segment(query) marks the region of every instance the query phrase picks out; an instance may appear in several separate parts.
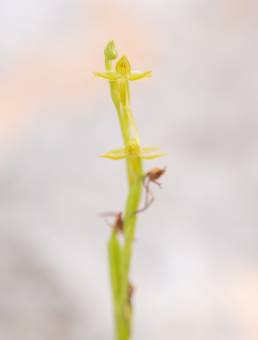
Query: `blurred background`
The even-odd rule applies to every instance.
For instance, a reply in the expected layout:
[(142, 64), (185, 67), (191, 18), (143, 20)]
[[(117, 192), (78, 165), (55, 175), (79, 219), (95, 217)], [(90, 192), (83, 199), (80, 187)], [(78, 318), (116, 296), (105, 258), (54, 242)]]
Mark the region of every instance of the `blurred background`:
[(0, 317), (0, 340), (111, 340), (113, 331), (110, 292), (106, 253), (106, 245), (111, 229), (96, 215), (101, 212), (121, 210), (126, 196), (125, 164), (101, 159), (97, 156), (121, 145), (120, 131), (106, 81), (94, 78), (91, 72), (104, 70), (103, 48), (110, 39), (114, 39), (121, 55), (126, 53), (134, 69), (153, 70), (153, 79), (132, 83), (132, 108), (139, 126), (142, 142), (146, 146), (157, 145), (169, 153), (167, 158), (146, 162), (146, 170), (156, 166), (167, 166), (162, 190), (155, 189), (155, 204), (139, 218), (132, 272), (133, 282), (136, 286), (134, 340), (258, 340), (258, 212), (257, 205), (258, 183), (258, 100), (257, 91), (258, 65), (258, 4), (256, 0), (132, 0), (128, 1), (74, 0), (0, 0), (0, 7)]

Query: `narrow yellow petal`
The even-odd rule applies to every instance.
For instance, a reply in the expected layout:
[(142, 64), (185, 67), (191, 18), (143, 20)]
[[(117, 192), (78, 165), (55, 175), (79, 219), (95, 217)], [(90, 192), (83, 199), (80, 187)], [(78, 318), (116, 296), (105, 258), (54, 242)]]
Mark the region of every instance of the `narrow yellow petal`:
[(142, 79), (144, 78), (148, 78), (152, 76), (152, 71), (140, 72), (134, 71), (127, 76), (128, 79), (133, 81), (136, 80)]
[(94, 71), (94, 75), (98, 77), (106, 79), (112, 81), (118, 80), (121, 76), (116, 72), (110, 71), (108, 71), (103, 73), (95, 72)]
[[(142, 148), (141, 151), (141, 157), (144, 159), (153, 159), (161, 157), (166, 156), (166, 153), (161, 152), (160, 149), (161, 148), (154, 147), (150, 147), (148, 148)], [(156, 154), (155, 152), (156, 150)], [(160, 152), (157, 152), (158, 151)], [(152, 153), (154, 154), (151, 154)]]
[(142, 154), (141, 158), (149, 160), (158, 158), (163, 157), (167, 155), (166, 153), (161, 153), (157, 154), (151, 155), (146, 155)]
[(147, 148), (142, 148), (142, 152), (145, 153), (150, 153), (151, 152), (160, 150), (160, 148), (156, 147), (149, 147)]
[(112, 150), (105, 154), (100, 156), (100, 157), (105, 158), (111, 159), (114, 160), (119, 160), (124, 158), (127, 157), (127, 154), (124, 148), (120, 149), (118, 149)]

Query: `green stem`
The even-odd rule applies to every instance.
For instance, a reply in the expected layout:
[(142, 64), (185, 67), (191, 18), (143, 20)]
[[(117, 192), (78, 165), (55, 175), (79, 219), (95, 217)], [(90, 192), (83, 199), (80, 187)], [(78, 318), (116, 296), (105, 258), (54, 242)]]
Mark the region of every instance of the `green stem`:
[(121, 248), (120, 243), (115, 230), (113, 230), (108, 245), (109, 260), (110, 274), (112, 288), (112, 292), (114, 311), (114, 315), (116, 330), (116, 340), (124, 339), (125, 329), (124, 325), (121, 319), (120, 305), (121, 285)]

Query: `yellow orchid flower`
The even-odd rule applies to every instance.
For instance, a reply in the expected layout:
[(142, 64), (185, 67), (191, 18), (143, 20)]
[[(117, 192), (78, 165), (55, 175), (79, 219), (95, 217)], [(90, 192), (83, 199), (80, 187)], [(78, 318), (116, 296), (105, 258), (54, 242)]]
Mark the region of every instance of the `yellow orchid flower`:
[(106, 79), (110, 81), (123, 80), (132, 80), (132, 81), (141, 79), (151, 77), (152, 72), (150, 71), (143, 72), (133, 71), (131, 70), (131, 66), (126, 56), (122, 56), (117, 62), (116, 64), (115, 71), (107, 71), (102, 73), (98, 72), (94, 72), (95, 76)]
[[(106, 79), (110, 81), (113, 92), (112, 91), (113, 99), (116, 94), (115, 100), (117, 105), (117, 91), (119, 88), (119, 97), (122, 105), (124, 109), (124, 112), (127, 117), (129, 126), (131, 127), (134, 132), (135, 137), (138, 137), (139, 133), (130, 108), (130, 96), (129, 81), (133, 80), (132, 81), (150, 77), (152, 72), (150, 71), (142, 72), (132, 71), (131, 66), (126, 56), (122, 56), (117, 62), (114, 70), (108, 70), (104, 73), (94, 72), (95, 76), (100, 77)], [(107, 47), (105, 51), (105, 55), (110, 55), (113, 59), (114, 53), (111, 56), (111, 53), (108, 54), (110, 48), (112, 53), (114, 49), (114, 43), (110, 42)]]
[(160, 150), (159, 148), (155, 147), (142, 148), (137, 140), (138, 139), (131, 139), (127, 145), (124, 148), (112, 150), (109, 152), (99, 157), (108, 158), (114, 160), (118, 160), (129, 157), (137, 157), (148, 160), (158, 158), (166, 155), (166, 153), (158, 152), (154, 152)]

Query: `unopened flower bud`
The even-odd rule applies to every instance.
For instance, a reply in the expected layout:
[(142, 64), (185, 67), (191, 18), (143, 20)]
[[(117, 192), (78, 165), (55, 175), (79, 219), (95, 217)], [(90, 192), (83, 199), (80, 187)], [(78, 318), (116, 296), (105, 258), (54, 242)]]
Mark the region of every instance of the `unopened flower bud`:
[(116, 50), (114, 41), (113, 40), (109, 42), (104, 50), (105, 59), (108, 60), (112, 60), (116, 59), (118, 55), (117, 50)]

